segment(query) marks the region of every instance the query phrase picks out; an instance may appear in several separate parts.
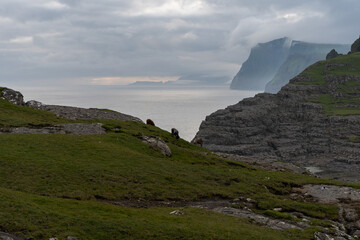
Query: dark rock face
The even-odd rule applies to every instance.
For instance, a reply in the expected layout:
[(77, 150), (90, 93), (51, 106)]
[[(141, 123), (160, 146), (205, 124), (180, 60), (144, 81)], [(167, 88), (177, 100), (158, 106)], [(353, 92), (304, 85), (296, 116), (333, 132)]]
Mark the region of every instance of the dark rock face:
[(360, 180), (360, 143), (348, 140), (355, 133), (360, 133), (360, 115), (340, 116), (325, 116), (322, 104), (310, 102), (309, 99), (315, 99), (324, 94), (342, 94), (336, 91), (341, 83), (352, 81), (360, 82), (360, 76), (348, 76), (342, 77), (328, 75), (326, 79), (327, 85), (319, 85), (297, 84), (297, 82), (305, 82), (312, 81), (309, 77), (303, 76), (296, 77), (277, 94), (261, 93), (252, 98), (245, 99), (237, 104), (230, 106), (223, 110), (219, 110), (207, 117), (202, 123), (196, 137), (203, 139), (203, 147), (216, 152), (259, 157), (273, 157), (305, 167), (317, 169), (317, 175), (336, 178), (347, 181), (353, 181)]
[(326, 59), (326, 60), (335, 58), (339, 56), (338, 52), (334, 49), (333, 49), (327, 54)]
[(359, 39), (358, 39), (352, 44), (351, 49), (351, 53), (360, 52), (360, 36)]
[(6, 100), (14, 104), (19, 105), (25, 105), (24, 101), (23, 96), (20, 92), (7, 88), (3, 88), (0, 90), (0, 94), (1, 98)]
[(231, 84), (231, 89), (256, 90), (264, 90), (265, 84), (271, 80), (275, 75), (277, 70), (286, 59), (287, 57), (291, 42), (290, 38), (281, 38), (265, 43), (258, 44), (256, 47), (252, 48), (249, 58), (244, 62), (240, 70), (233, 80)]

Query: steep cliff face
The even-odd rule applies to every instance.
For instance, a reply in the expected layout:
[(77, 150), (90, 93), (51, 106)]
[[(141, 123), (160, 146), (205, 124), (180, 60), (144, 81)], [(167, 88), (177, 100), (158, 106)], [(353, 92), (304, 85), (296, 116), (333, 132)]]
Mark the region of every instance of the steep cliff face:
[(298, 41), (293, 41), (287, 58), (283, 64), (281, 65), (276, 74), (272, 80), (266, 84), (265, 88), (265, 92), (276, 93), (293, 78), (296, 76), (312, 64), (318, 61), (325, 59), (330, 50), (335, 49), (339, 53), (346, 53), (350, 50), (350, 45), (332, 44), (319, 44), (309, 43)]
[(233, 80), (231, 84), (231, 89), (258, 90), (263, 90), (266, 83), (274, 77), (277, 71), (277, 70), (286, 59), (287, 58), (291, 42), (290, 38), (284, 38), (278, 39), (265, 43), (261, 43), (252, 49), (249, 58), (243, 64), (240, 70)]
[(360, 53), (355, 53), (350, 55), (342, 56), (326, 61), (318, 62), (293, 79), (277, 94), (264, 93), (244, 100), (223, 110), (219, 110), (206, 118), (201, 125), (196, 137), (202, 138), (204, 147), (214, 151), (241, 155), (273, 157), (300, 165), (304, 167), (317, 168), (319, 175), (337, 178), (344, 180), (360, 180), (359, 172), (360, 168), (360, 59)]
[(252, 49), (248, 60), (244, 62), (240, 70), (233, 80), (231, 86), (232, 89), (250, 90), (265, 90), (267, 92), (275, 93), (279, 91), (281, 87), (285, 85), (289, 80), (297, 75), (310, 65), (320, 60), (325, 59), (326, 55), (330, 50), (335, 49), (340, 53), (346, 53), (350, 50), (350, 45), (332, 44), (318, 44), (299, 41), (294, 41), (288, 38), (281, 38), (270, 42), (259, 44), (254, 48)]

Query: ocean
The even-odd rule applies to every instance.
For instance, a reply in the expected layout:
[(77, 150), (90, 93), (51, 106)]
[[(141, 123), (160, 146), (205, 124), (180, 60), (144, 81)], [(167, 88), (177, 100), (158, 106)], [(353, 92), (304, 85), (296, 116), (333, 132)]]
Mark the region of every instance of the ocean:
[(14, 89), (23, 93), (25, 101), (32, 100), (36, 100), (46, 104), (73, 106), (88, 108), (106, 108), (138, 117), (144, 121), (149, 118), (153, 120), (157, 126), (167, 131), (174, 127), (179, 130), (180, 137), (188, 141), (192, 140), (198, 130), (201, 123), (207, 116), (219, 109), (235, 104), (245, 98), (254, 96), (258, 92), (248, 91), (231, 90), (227, 87), (212, 86), (206, 87), (202, 86), (152, 87), (145, 88), (141, 87), (117, 86), (74, 86), (66, 88), (62, 87), (45, 88), (31, 87), (18, 87)]

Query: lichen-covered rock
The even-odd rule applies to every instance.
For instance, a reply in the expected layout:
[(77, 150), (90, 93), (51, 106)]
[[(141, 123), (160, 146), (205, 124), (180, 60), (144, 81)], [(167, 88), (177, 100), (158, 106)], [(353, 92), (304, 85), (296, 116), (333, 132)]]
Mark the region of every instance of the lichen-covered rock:
[(145, 136), (142, 136), (142, 141), (146, 144), (148, 145), (155, 150), (159, 151), (160, 152), (164, 155), (168, 157), (171, 157), (172, 155), (172, 153), (170, 149), (166, 143), (160, 138), (158, 137), (154, 138)]
[(21, 106), (25, 104), (24, 101), (23, 95), (19, 92), (8, 88), (3, 88), (0, 90), (0, 94), (1, 98), (6, 100), (12, 103), (17, 105), (21, 105)]
[(43, 105), (41, 102), (33, 100), (31, 100), (27, 102), (26, 101), (25, 105), (31, 108), (37, 109), (41, 109), (41, 108)]

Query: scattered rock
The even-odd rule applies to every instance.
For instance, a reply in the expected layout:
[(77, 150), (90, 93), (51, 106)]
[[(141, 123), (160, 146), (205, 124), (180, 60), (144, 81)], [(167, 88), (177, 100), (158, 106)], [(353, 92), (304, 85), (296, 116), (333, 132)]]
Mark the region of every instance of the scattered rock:
[[(304, 192), (308, 195), (313, 197), (318, 201), (322, 203), (339, 203), (340, 201), (345, 199), (353, 201), (360, 201), (360, 190), (351, 188), (349, 187), (345, 187), (329, 185), (305, 185), (303, 188)], [(349, 214), (353, 212), (349, 210)]]
[(0, 94), (1, 98), (6, 100), (12, 103), (17, 105), (21, 105), (21, 106), (25, 104), (24, 101), (23, 96), (20, 92), (7, 88), (3, 88), (0, 90)]
[(142, 139), (144, 143), (148, 145), (155, 150), (159, 151), (164, 155), (168, 157), (171, 157), (172, 155), (172, 153), (170, 149), (166, 143), (160, 138), (158, 137), (154, 138), (145, 136), (142, 136)]
[(354, 237), (359, 238), (360, 238), (360, 230), (357, 230), (353, 233)]
[(248, 218), (253, 220), (258, 223), (262, 224), (268, 227), (276, 230), (297, 229), (302, 230), (306, 227), (310, 227), (307, 224), (288, 221), (284, 221), (270, 218), (262, 215), (260, 215), (244, 209), (239, 209), (228, 207), (219, 207), (211, 210), (213, 210), (213, 211), (237, 217), (244, 218)]
[(49, 240), (58, 240), (58, 238), (54, 237), (52, 238), (47, 239)]
[(171, 212), (170, 211), (170, 215), (184, 215), (184, 212), (183, 212), (179, 210), (175, 210)]
[(272, 210), (280, 212), (281, 210), (282, 212), (282, 208), (275, 208)]

